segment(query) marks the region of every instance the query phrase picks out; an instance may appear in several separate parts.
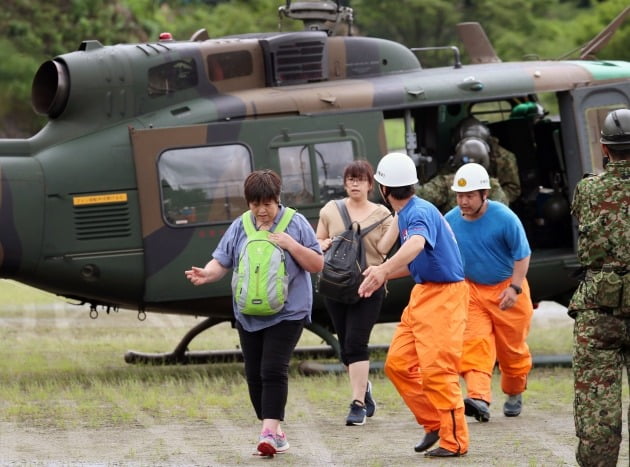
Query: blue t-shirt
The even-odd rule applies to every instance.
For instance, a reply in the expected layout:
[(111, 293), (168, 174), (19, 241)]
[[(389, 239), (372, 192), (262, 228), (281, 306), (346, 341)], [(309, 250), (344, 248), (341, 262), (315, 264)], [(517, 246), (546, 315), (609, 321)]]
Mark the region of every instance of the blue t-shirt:
[[(234, 316), (246, 331), (253, 332), (272, 326), (284, 320), (300, 320), (305, 319), (306, 324), (310, 324), (313, 298), (311, 277), (309, 272), (303, 269), (286, 250), (286, 270), (289, 277), (288, 294), (286, 305), (284, 309), (274, 315), (266, 316), (245, 315), (237, 311), (234, 299), (233, 304)], [(234, 268), (238, 263), (239, 255), (246, 241), (246, 236), (240, 215), (226, 231), (212, 255), (221, 265), (227, 268)], [(314, 231), (307, 219), (301, 213), (295, 213), (287, 227), (284, 231), (299, 243), (321, 254), (322, 252)], [(284, 211), (285, 207), (281, 206), (271, 229), (274, 230)]]
[(410, 236), (417, 235), (424, 237), (426, 243), (423, 250), (408, 266), (411, 275), (416, 283), (434, 282), (441, 283), (462, 281), (464, 277), (463, 265), (454, 235), (445, 219), (434, 205), (414, 195), (409, 201), (398, 213), (398, 222), (401, 242), (405, 242)]
[(445, 215), (455, 234), (463, 258), (466, 278), (481, 284), (492, 285), (503, 281), (513, 276), (514, 262), (523, 259), (532, 253), (523, 227), (521, 222), (514, 212), (501, 203), (488, 200), (488, 207), (483, 216), (475, 220), (468, 220), (463, 217), (459, 207), (455, 207)]

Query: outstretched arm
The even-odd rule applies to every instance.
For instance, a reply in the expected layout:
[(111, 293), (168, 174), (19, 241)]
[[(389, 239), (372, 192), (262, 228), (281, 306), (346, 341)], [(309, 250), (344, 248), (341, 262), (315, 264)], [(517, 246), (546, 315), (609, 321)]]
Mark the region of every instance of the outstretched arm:
[(380, 238), (377, 244), (377, 250), (383, 255), (388, 254), (394, 245), (399, 236), (398, 221), (397, 213), (394, 213), (393, 219), (384, 235)]
[(363, 297), (370, 297), (374, 291), (381, 287), (386, 280), (403, 276), (402, 271), (424, 249), (425, 243), (425, 238), (419, 235), (413, 235), (405, 241), (401, 247), (389, 260), (378, 266), (371, 266), (363, 273), (365, 277), (359, 288), (359, 295)]
[(190, 270), (186, 270), (185, 274), (188, 280), (194, 285), (200, 285), (217, 281), (226, 275), (229, 269), (221, 265), (216, 259), (213, 259), (203, 268), (193, 266)]

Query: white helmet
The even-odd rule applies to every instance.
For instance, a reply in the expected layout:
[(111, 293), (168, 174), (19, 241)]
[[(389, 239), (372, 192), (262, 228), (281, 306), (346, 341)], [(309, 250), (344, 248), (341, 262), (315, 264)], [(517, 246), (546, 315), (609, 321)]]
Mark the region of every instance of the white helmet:
[(453, 183), (451, 189), (456, 192), (469, 192), (482, 189), (491, 189), (488, 172), (482, 165), (475, 163), (467, 163), (458, 169), (454, 176)]
[(389, 187), (400, 187), (413, 185), (418, 182), (416, 167), (413, 161), (408, 155), (401, 153), (389, 153), (381, 158), (374, 177), (379, 184)]

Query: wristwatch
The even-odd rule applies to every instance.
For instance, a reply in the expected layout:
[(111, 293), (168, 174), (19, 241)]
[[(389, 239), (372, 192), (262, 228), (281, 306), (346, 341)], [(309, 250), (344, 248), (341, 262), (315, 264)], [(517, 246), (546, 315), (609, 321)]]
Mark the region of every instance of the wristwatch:
[(516, 293), (517, 295), (522, 293), (522, 288), (514, 284), (510, 284), (509, 287), (513, 289)]

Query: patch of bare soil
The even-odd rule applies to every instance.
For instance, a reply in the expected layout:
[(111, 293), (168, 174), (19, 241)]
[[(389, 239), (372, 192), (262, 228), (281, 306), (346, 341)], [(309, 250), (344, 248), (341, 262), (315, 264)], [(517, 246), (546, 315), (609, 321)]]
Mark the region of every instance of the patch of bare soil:
[[(471, 442), (469, 452), (464, 458), (447, 460), (426, 459), (413, 451), (413, 446), (422, 436), (421, 430), (404, 407), (390, 408), (380, 407), (375, 416), (362, 427), (345, 427), (340, 420), (332, 421), (318, 416), (316, 407), (300, 405), (302, 411), (313, 414), (312, 419), (302, 422), (288, 422), (284, 424), (292, 449), (272, 459), (253, 456), (258, 425), (216, 416), (207, 423), (162, 425), (153, 423), (149, 416), (132, 428), (78, 429), (58, 430), (0, 422), (0, 464), (5, 465), (92, 465), (210, 466), (259, 465), (266, 462), (276, 462), (282, 465), (317, 466), (395, 466), (424, 464), (436, 466), (464, 465), (469, 466), (555, 466), (576, 465), (574, 457), (575, 439), (570, 408), (552, 413), (525, 400), (525, 408), (520, 417), (504, 418), (499, 401), (491, 407), (492, 417), (489, 423), (480, 423), (468, 418)], [(623, 443), (619, 465), (628, 465), (627, 443)]]

